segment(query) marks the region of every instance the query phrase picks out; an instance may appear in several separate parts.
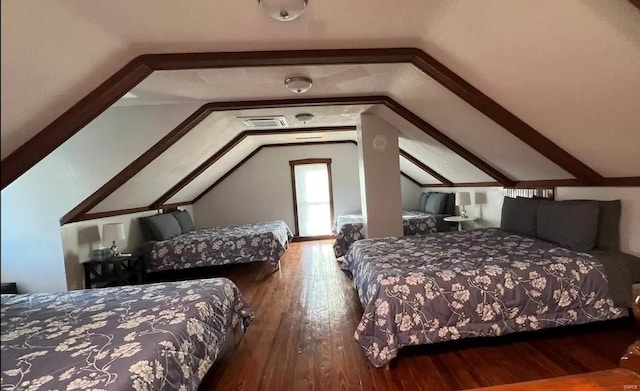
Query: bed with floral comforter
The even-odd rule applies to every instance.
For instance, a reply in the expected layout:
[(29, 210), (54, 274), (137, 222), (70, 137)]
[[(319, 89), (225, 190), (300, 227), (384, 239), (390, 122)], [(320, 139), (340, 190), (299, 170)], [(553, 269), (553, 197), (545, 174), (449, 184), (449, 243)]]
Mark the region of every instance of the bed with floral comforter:
[[(364, 229), (363, 216), (356, 214), (351, 214), (347, 215), (342, 215), (337, 218), (331, 231), (336, 237), (333, 247), (336, 258), (344, 256), (347, 252), (352, 243), (365, 238)], [(434, 215), (419, 211), (403, 211), (403, 232), (405, 236), (430, 234), (437, 232), (437, 221)]]
[(353, 276), (364, 311), (354, 336), (374, 366), (383, 366), (393, 359), (404, 346), (427, 344), (470, 337), (497, 336), (502, 334), (613, 319), (628, 316), (628, 310), (616, 307), (612, 301), (603, 266), (589, 254), (575, 252), (544, 241), (509, 233), (494, 228), (409, 237), (360, 240), (352, 245), (341, 267)]
[(152, 243), (150, 254), (145, 257), (147, 272), (153, 272), (238, 263), (259, 262), (270, 262), (276, 266), (293, 236), (285, 221), (272, 221), (262, 223), (232, 226), (225, 226), (201, 229), (177, 236), (171, 239)]
[(253, 319), (252, 311), (234, 283), (224, 278), (172, 283), (153, 284), (45, 294), (1, 295), (1, 374), (0, 382), (2, 390), (196, 390), (202, 379), (218, 356), (230, 333), (237, 325), (248, 326)]

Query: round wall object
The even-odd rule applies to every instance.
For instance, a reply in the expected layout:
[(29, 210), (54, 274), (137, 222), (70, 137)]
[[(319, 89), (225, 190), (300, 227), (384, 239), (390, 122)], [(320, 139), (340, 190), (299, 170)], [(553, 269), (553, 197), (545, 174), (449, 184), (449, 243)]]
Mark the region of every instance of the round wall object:
[(376, 150), (381, 151), (385, 149), (387, 144), (387, 138), (382, 135), (378, 135), (374, 137), (373, 142), (373, 148)]

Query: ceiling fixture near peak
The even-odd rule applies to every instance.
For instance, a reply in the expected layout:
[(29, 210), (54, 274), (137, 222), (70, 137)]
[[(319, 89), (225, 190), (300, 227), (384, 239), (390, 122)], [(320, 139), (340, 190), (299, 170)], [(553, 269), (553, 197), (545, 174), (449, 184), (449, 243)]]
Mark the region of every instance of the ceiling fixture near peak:
[(274, 19), (281, 21), (291, 21), (303, 14), (307, 6), (308, 0), (258, 0), (259, 5), (266, 11), (268, 15)]
[(312, 86), (312, 79), (307, 77), (299, 76), (292, 76), (294, 77), (289, 77), (285, 79), (284, 83), (287, 88), (293, 92), (298, 94), (302, 94), (309, 90)]
[(314, 115), (310, 113), (298, 113), (300, 114), (296, 114), (295, 117), (299, 122), (306, 124), (312, 121), (314, 117)]

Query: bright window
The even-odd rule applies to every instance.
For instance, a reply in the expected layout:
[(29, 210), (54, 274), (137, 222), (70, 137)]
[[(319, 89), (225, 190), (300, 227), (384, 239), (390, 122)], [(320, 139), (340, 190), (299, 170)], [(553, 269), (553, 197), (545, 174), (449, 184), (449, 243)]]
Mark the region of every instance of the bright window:
[(296, 201), (298, 236), (302, 237), (313, 236), (328, 235), (331, 233), (332, 215), (332, 198), (331, 194), (329, 162), (296, 164), (296, 162), (292, 162), (292, 175), (294, 176), (295, 188), (295, 203)]

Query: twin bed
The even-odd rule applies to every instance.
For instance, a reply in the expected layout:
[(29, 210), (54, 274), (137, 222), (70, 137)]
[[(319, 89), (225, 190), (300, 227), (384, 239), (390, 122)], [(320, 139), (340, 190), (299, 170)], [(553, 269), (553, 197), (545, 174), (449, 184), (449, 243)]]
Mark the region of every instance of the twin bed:
[(279, 262), (292, 238), (292, 234), (286, 223), (281, 220), (254, 224), (197, 229), (165, 240), (151, 241), (146, 244), (145, 261), (148, 272), (157, 272), (207, 266), (212, 266), (253, 262), (262, 262), (269, 263), (278, 268)]
[(209, 266), (255, 262), (264, 262), (279, 267), (279, 262), (293, 236), (285, 221), (274, 221), (252, 224), (196, 229), (187, 210), (169, 213), (140, 218), (139, 223), (146, 241), (143, 246), (142, 251), (146, 269), (149, 273)]

